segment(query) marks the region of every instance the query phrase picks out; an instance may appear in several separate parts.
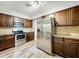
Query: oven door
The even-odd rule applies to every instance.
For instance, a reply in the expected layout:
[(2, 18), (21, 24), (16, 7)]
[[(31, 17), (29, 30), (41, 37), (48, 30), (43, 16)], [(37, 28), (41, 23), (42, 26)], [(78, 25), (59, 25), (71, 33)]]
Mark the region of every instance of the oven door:
[(18, 35), (17, 36), (17, 40), (24, 39), (25, 39), (25, 35), (24, 34), (20, 34)]
[(15, 46), (19, 46), (25, 44), (26, 42), (26, 34), (15, 34)]

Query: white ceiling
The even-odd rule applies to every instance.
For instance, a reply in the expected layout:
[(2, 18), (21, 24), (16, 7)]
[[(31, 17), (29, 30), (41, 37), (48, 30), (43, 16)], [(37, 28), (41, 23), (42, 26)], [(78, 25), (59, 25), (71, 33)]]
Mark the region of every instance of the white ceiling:
[(55, 12), (59, 10), (60, 10), (74, 6), (79, 5), (79, 1), (41, 1), (41, 3), (39, 7), (37, 8), (27, 8), (25, 5), (25, 1), (0, 1), (0, 9), (3, 9), (10, 12), (11, 11), (13, 11), (19, 13), (20, 15), (24, 15), (24, 17), (32, 19), (39, 17), (43, 15)]

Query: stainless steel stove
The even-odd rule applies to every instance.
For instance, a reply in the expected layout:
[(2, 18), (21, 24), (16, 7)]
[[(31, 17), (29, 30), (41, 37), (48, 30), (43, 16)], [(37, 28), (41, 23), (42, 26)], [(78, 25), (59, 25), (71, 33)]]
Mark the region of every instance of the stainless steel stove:
[(18, 46), (26, 43), (26, 33), (19, 33), (15, 34), (15, 46)]

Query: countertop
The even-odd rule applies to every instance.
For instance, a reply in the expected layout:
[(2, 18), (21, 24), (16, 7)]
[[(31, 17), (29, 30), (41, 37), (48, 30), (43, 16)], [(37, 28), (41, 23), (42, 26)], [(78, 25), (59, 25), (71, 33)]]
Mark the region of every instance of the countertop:
[(11, 34), (11, 35), (15, 33), (1, 33), (0, 34), (1, 35), (10, 35)]
[[(0, 34), (1, 35), (10, 35), (11, 34), (11, 35), (15, 33), (1, 33)], [(27, 32), (23, 32), (25, 33), (29, 33), (31, 31)], [(31, 32), (33, 32), (32, 30)]]
[(53, 36), (58, 37), (67, 38), (78, 39), (79, 39), (79, 36), (77, 35), (65, 35), (57, 34)]

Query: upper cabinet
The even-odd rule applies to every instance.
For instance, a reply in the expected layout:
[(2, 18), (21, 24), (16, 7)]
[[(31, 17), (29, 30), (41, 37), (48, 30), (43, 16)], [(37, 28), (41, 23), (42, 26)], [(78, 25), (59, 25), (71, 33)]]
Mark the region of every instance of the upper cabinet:
[(68, 16), (67, 15), (67, 10), (62, 10), (64, 11), (60, 11), (55, 13), (55, 17), (56, 25), (66, 25), (66, 20)]
[(32, 26), (32, 20), (24, 19), (24, 27), (31, 28)]
[[(15, 19), (16, 16), (11, 16), (12, 15), (2, 14), (2, 13), (0, 13), (0, 27), (13, 27), (14, 26), (14, 24), (18, 24), (19, 26), (22, 26), (20, 25), (21, 24), (23, 25), (23, 27), (30, 28), (32, 27), (32, 20), (29, 20), (29, 19), (24, 19), (24, 18), (17, 17), (18, 19)], [(13, 21), (16, 20), (16, 23)], [(20, 20), (23, 20), (23, 21), (20, 21)], [(18, 21), (19, 20), (19, 21)]]
[(13, 25), (13, 21), (14, 17), (9, 15), (4, 14), (0, 14), (0, 27), (12, 27)]
[(5, 21), (6, 25), (4, 26), (9, 27), (13, 27), (13, 23), (14, 17), (9, 15), (5, 15)]
[(79, 6), (75, 7), (74, 6), (71, 10), (71, 11), (72, 17), (71, 15), (72, 20), (72, 24), (79, 25)]
[(78, 26), (79, 24), (79, 6), (77, 6), (75, 7), (69, 8), (58, 12), (54, 13), (55, 16), (56, 26)]
[(3, 21), (2, 18), (3, 20), (3, 15), (1, 13), (0, 15), (0, 26), (3, 26)]

